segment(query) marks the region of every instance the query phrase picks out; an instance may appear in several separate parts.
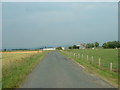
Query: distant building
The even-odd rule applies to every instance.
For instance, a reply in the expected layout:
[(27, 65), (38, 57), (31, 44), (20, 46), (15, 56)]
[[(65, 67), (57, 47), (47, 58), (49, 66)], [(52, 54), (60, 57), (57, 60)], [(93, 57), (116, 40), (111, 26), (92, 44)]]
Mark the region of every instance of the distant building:
[(69, 48), (67, 47), (62, 47), (61, 46), (62, 50), (67, 50)]
[(63, 51), (64, 49), (65, 51), (65, 47), (61, 47)]
[(79, 45), (75, 45), (79, 47), (81, 46)]
[(80, 44), (79, 47), (79, 49), (85, 49), (86, 48), (86, 44), (82, 43), (84, 44)]
[(43, 50), (56, 50), (56, 48), (43, 48)]

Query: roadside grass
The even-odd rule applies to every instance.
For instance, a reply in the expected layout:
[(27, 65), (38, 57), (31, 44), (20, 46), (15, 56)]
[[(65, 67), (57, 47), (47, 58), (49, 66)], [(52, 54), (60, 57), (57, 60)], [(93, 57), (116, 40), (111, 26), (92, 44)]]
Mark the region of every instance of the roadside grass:
[(38, 53), (2, 53), (2, 88), (18, 88), (21, 83), (23, 82), (26, 77), (33, 69), (44, 57), (47, 53), (47, 50), (46, 52)]
[[(118, 82), (120, 81), (118, 81), (120, 77), (120, 71), (118, 73), (118, 71), (120, 68), (118, 68), (118, 50), (114, 49), (93, 49), (95, 50), (89, 49), (81, 49), (77, 50), (73, 49), (71, 50), (67, 50), (59, 52), (71, 59), (74, 60), (84, 66), (88, 72), (93, 73), (94, 73), (105, 80), (112, 84), (113, 86), (118, 87)], [(110, 71), (110, 63), (112, 63), (113, 64), (112, 69), (112, 71)], [(100, 57), (100, 65), (98, 65), (99, 59)], [(88, 54), (88, 58), (87, 60), (87, 56)], [(93, 59), (92, 61), (92, 57), (93, 55)], [(77, 55), (79, 54), (80, 56)], [(74, 55), (75, 53), (75, 57)]]
[(2, 54), (0, 52), (0, 90), (2, 89)]

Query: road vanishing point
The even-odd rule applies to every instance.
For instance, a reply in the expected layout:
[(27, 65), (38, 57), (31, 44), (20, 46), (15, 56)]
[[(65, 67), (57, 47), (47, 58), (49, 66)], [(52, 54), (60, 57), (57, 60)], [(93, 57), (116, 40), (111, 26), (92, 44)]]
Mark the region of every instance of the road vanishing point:
[(55, 51), (51, 52), (36, 66), (36, 67), (28, 76), (24, 82), (21, 86), (21, 88), (114, 88), (114, 87), (110, 85), (110, 84), (96, 76), (96, 75), (89, 73), (83, 68), (79, 65), (73, 61), (69, 59), (63, 55)]

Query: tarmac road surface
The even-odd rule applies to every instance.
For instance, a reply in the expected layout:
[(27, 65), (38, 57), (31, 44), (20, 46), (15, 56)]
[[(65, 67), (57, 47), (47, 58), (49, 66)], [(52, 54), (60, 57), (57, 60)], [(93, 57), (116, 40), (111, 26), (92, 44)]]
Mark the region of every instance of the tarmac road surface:
[(81, 67), (73, 61), (64, 56), (59, 53), (55, 51), (51, 52), (50, 52), (36, 67), (28, 76), (24, 83), (21, 86), (21, 88), (115, 88), (103, 80), (96, 76), (87, 72)]

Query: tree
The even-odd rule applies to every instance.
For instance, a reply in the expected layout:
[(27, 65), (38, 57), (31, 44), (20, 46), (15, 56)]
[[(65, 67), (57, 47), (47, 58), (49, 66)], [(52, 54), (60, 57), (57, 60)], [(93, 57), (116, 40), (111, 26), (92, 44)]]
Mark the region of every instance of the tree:
[(106, 43), (105, 43), (101, 46), (104, 48), (108, 48), (108, 44)]
[(98, 47), (99, 45), (99, 43), (97, 42), (95, 42), (95, 47)]
[(104, 48), (120, 48), (120, 42), (118, 41), (110, 41), (105, 43), (101, 46)]
[(86, 48), (90, 48), (90, 43), (88, 43), (87, 45), (86, 43)]
[(57, 47), (56, 49), (58, 50), (62, 50), (62, 47)]
[(7, 51), (7, 49), (4, 49), (4, 51)]
[(76, 45), (73, 45), (73, 49), (76, 49)]
[(79, 46), (73, 45), (73, 49), (79, 49)]
[(71, 46), (69, 46), (69, 49), (73, 49), (73, 47)]
[(91, 48), (95, 47), (94, 46), (94, 43), (91, 43)]
[(120, 41), (118, 41), (118, 48), (120, 48)]
[(94, 46), (94, 44), (92, 43), (88, 43), (86, 46), (86, 48), (93, 48)]

